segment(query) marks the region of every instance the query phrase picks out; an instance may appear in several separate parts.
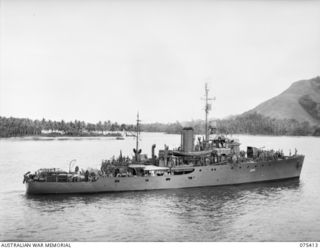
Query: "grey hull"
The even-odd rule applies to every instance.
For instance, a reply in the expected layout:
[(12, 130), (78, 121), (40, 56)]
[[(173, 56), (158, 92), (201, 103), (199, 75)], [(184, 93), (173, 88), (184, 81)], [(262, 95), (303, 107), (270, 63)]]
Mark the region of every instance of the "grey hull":
[(148, 176), (144, 177), (100, 177), (96, 182), (26, 182), (26, 190), (27, 194), (60, 194), (83, 193), (115, 192), (120, 191), (128, 191), (149, 190), (166, 189), (185, 188), (211, 186), (229, 185), (278, 180), (292, 178), (299, 178), (304, 160), (304, 156), (296, 156), (280, 160), (259, 162), (251, 162), (222, 165), (211, 165), (194, 167), (195, 169), (192, 173), (180, 175)]

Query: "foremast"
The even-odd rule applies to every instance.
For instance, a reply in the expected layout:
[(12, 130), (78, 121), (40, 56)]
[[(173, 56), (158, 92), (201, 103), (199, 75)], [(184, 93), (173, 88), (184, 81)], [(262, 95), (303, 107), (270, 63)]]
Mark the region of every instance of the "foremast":
[(205, 95), (203, 100), (205, 101), (205, 110), (204, 108), (205, 112), (205, 140), (207, 141), (209, 140), (209, 136), (208, 121), (208, 116), (209, 112), (212, 108), (212, 106), (209, 102), (209, 101), (214, 100), (216, 99), (214, 98), (209, 98), (209, 92), (208, 85), (206, 82), (205, 87)]
[(141, 120), (139, 118), (139, 111), (137, 114), (136, 134), (136, 148), (134, 149), (135, 157), (136, 162), (138, 162), (139, 158), (139, 154), (141, 153), (141, 150), (139, 150), (139, 143), (140, 127), (140, 122)]

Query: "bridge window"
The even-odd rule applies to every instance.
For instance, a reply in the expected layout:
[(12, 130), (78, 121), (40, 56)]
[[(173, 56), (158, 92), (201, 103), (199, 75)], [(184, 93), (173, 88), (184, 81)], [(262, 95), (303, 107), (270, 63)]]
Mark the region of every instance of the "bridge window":
[(190, 180), (194, 178), (192, 177), (188, 177), (189, 180), (190, 178)]
[(166, 178), (166, 181), (170, 181), (172, 179), (170, 178)]
[(120, 182), (120, 180), (115, 180), (116, 183)]

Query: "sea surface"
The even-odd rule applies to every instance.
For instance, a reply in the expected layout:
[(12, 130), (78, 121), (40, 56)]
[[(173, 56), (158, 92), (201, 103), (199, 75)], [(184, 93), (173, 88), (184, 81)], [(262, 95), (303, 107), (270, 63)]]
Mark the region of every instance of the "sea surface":
[[(112, 138), (13, 138), (0, 140), (0, 241), (99, 241), (103, 242), (120, 241), (279, 241), (318, 241), (320, 237), (320, 138), (304, 137), (233, 136), (240, 139), (242, 149), (249, 145), (277, 149), (283, 149), (286, 154), (295, 149), (306, 156), (300, 180), (293, 180), (243, 185), (186, 189), (78, 195), (42, 196), (27, 196), (22, 182), (24, 173), (47, 167), (57, 167), (68, 170), (70, 160), (77, 159), (76, 164), (81, 168), (100, 168), (102, 159), (108, 159), (113, 155), (119, 155), (120, 151), (125, 155), (132, 155), (135, 144), (134, 138), (129, 137), (124, 140), (116, 140)], [(156, 150), (163, 148), (166, 143), (170, 148), (179, 146), (181, 136), (156, 133), (144, 133), (140, 142), (144, 153), (151, 154), (151, 144), (157, 144)]]

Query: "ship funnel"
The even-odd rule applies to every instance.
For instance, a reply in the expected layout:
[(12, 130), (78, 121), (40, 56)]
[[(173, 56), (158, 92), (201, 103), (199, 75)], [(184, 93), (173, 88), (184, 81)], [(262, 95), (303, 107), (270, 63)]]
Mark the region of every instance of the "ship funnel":
[(152, 157), (153, 161), (155, 157), (155, 149), (156, 145), (154, 143), (152, 146)]
[(184, 127), (181, 133), (181, 150), (185, 152), (189, 152), (193, 151), (194, 147), (194, 131), (192, 127)]

